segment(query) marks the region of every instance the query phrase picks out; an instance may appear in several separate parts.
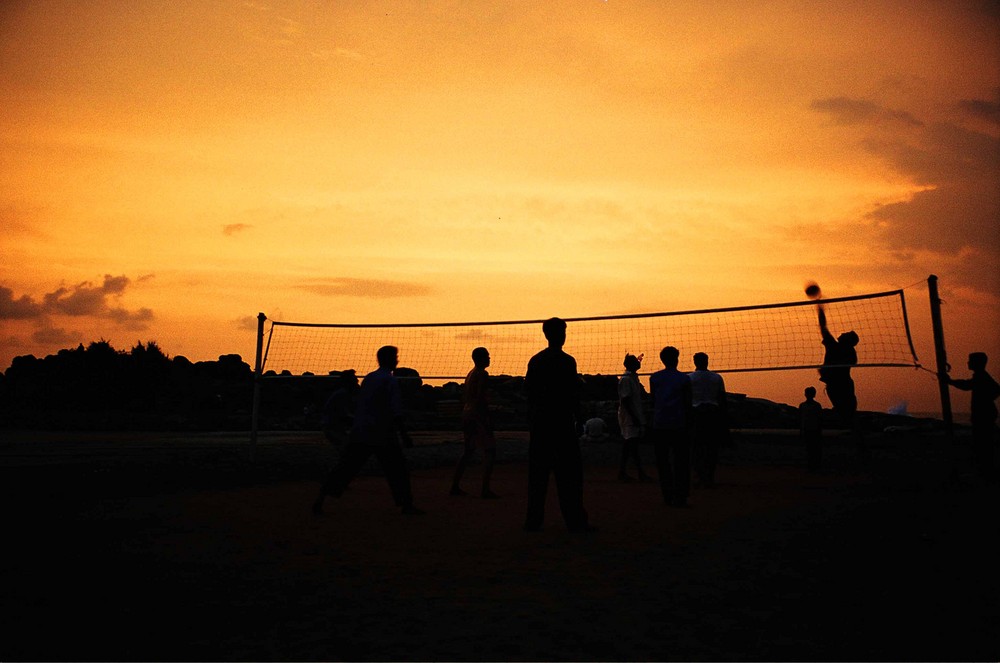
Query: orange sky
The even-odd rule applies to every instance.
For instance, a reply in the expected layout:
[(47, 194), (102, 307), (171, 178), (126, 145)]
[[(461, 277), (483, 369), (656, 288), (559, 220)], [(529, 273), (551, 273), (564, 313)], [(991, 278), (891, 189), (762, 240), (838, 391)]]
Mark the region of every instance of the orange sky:
[[(154, 339), (170, 354), (200, 360), (236, 351), (252, 362), (252, 320), (259, 310), (276, 319), (333, 322), (409, 322), (595, 315), (800, 300), (803, 282), (815, 278), (829, 296), (882, 291), (941, 277), (949, 355), (961, 375), (968, 351), (986, 350), (1000, 375), (1000, 10), (990, 2), (630, 2), (622, 0), (456, 2), (75, 2), (0, 4), (0, 218), (4, 227), (0, 268), (0, 370), (19, 354), (44, 354), (104, 337), (122, 349)], [(858, 370), (860, 406), (879, 410), (906, 399), (914, 412), (936, 408), (936, 386), (928, 373)], [(731, 378), (733, 389), (797, 404), (811, 373)], [(932, 366), (926, 287), (907, 289), (919, 356)], [(957, 409), (966, 409), (968, 395), (954, 394)]]

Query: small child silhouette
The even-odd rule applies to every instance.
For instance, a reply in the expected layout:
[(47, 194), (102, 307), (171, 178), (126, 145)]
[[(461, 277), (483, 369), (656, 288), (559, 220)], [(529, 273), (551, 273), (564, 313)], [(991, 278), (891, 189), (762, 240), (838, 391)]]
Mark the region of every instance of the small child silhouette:
[(810, 386), (804, 389), (805, 400), (799, 405), (800, 421), (800, 438), (803, 442), (807, 452), (807, 466), (810, 471), (819, 471), (821, 465), (822, 449), (821, 445), (822, 433), (821, 413), (823, 409), (821, 404), (815, 400), (816, 392), (815, 387)]

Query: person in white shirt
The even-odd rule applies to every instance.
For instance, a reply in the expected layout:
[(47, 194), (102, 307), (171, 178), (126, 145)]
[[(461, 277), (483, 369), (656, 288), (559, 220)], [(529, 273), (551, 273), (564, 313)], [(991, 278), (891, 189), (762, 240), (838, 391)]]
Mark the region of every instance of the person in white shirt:
[(643, 401), (645, 392), (639, 380), (637, 373), (641, 365), (641, 358), (627, 353), (623, 363), (626, 370), (619, 380), (618, 387), (619, 404), (618, 413), (618, 421), (623, 439), (623, 444), (620, 464), (619, 481), (630, 482), (634, 479), (627, 474), (626, 467), (629, 459), (633, 459), (640, 482), (652, 480), (642, 471), (638, 445), (645, 433), (646, 424)]
[(725, 387), (722, 376), (708, 369), (709, 356), (700, 351), (693, 356), (696, 371), (690, 373), (692, 396), (694, 463), (699, 485), (703, 487), (713, 487), (715, 482), (715, 472), (718, 460), (719, 447), (728, 432)]

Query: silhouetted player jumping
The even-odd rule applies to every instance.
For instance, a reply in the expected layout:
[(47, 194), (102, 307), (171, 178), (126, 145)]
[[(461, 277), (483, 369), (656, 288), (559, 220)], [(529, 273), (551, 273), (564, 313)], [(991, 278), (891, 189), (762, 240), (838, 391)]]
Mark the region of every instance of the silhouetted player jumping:
[(826, 392), (834, 410), (848, 428), (854, 431), (854, 422), (857, 409), (857, 401), (854, 382), (851, 376), (851, 367), (858, 362), (856, 348), (859, 341), (858, 335), (853, 331), (847, 331), (835, 339), (828, 329), (824, 307), (818, 304), (818, 319), (825, 352), (823, 364), (819, 371), (820, 379), (826, 386)]

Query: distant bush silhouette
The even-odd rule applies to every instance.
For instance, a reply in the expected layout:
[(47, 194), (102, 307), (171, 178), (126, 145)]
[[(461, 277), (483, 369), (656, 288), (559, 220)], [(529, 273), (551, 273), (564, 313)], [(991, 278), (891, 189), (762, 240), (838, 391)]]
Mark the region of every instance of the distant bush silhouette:
[[(249, 431), (254, 381), (252, 369), (238, 354), (223, 354), (215, 361), (192, 362), (184, 356), (169, 357), (155, 341), (138, 342), (128, 351), (118, 350), (103, 339), (71, 349), (65, 349), (40, 359), (30, 355), (15, 357), (9, 369), (0, 375), (0, 428), (54, 430), (188, 430)], [(321, 430), (321, 409), (334, 385), (326, 379), (285, 374), (280, 378), (261, 381), (261, 430)], [(413, 430), (459, 430), (459, 418), (451, 406), (460, 404), (461, 387), (454, 382), (437, 388), (423, 383), (417, 371), (403, 368), (404, 408)], [(799, 422), (796, 408), (730, 393), (729, 408), (734, 428), (796, 428)], [(523, 377), (491, 376), (491, 404), (496, 430), (522, 430), (526, 427)], [(617, 376), (584, 375), (581, 395), (586, 415), (603, 417), (613, 434), (617, 431)], [(865, 412), (860, 426), (877, 431), (889, 423), (906, 423), (907, 418)]]
[(0, 383), (0, 426), (52, 429), (130, 429), (193, 428), (240, 429), (248, 426), (253, 380), (252, 371), (239, 355), (223, 355), (215, 362), (192, 362), (182, 356), (171, 359), (155, 341), (139, 342), (128, 351), (117, 350), (107, 341), (102, 339), (38, 359), (32, 355), (15, 357)]

